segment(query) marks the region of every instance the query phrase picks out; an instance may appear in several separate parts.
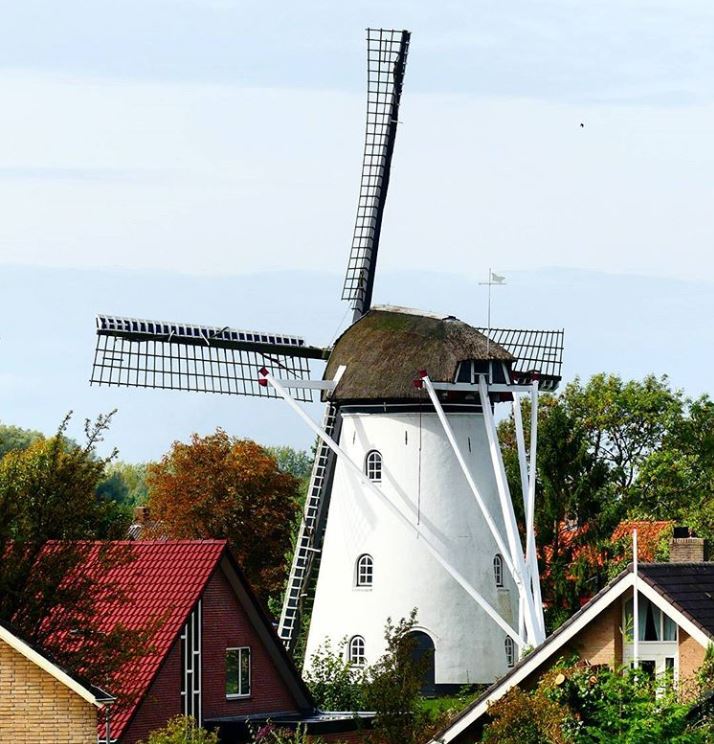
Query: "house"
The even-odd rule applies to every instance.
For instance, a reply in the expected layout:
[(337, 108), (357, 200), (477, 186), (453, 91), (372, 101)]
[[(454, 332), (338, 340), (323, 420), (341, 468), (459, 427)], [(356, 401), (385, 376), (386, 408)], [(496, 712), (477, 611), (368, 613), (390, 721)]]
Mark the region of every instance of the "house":
[[(219, 729), (223, 742), (240, 742), (246, 734), (246, 719), (260, 724), (270, 719), (288, 727), (301, 723), (326, 740), (354, 738), (358, 723), (351, 715), (325, 714), (318, 711), (309, 692), (223, 540), (123, 541), (132, 558), (109, 569), (107, 580), (124, 594), (129, 601), (108, 603), (97, 597), (96, 609), (107, 631), (117, 623), (136, 629), (151, 627), (150, 653), (126, 664), (115, 676), (111, 689), (124, 695), (125, 701), (110, 711), (111, 740), (124, 744), (133, 744), (177, 714), (190, 714), (206, 727)], [(99, 543), (81, 568), (92, 571), (92, 562), (99, 559)]]
[[(708, 646), (714, 642), (714, 562), (640, 564), (636, 575), (629, 566), (532, 652), (516, 663), (508, 673), (489, 688), (432, 740), (431, 744), (470, 744), (478, 740), (488, 719), (488, 708), (515, 686), (533, 688), (543, 674), (562, 658), (576, 655), (591, 664), (615, 667), (633, 664), (633, 592), (638, 591), (638, 656), (640, 668), (653, 675), (671, 672), (677, 685), (684, 691), (694, 678), (705, 657)], [(690, 537), (675, 537), (672, 542), (676, 553), (690, 554), (694, 548), (703, 552), (703, 541)]]
[[(41, 650), (21, 637), (17, 630), (5, 622), (0, 622), (0, 741), (16, 744), (35, 744), (40, 741), (47, 742), (61, 741), (76, 744), (97, 744), (97, 719), (103, 721), (114, 700), (112, 696), (58, 665)], [(107, 732), (101, 725), (100, 737)]]

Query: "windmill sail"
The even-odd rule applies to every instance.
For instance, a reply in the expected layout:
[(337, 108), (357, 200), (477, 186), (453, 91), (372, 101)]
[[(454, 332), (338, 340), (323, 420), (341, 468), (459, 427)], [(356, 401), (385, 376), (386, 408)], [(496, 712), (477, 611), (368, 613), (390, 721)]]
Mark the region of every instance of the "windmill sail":
[(350, 302), (355, 311), (355, 321), (370, 309), (382, 221), (390, 177), (390, 171), (398, 121), (398, 114), (410, 37), (409, 31), (368, 29), (368, 88), (365, 145), (357, 214), (354, 233), (343, 290), (342, 299)]
[(547, 391), (555, 390), (561, 379), (564, 334), (563, 330), (544, 331), (508, 329), (478, 328), (480, 332), (489, 337), (491, 341), (503, 347), (517, 359), (511, 368), (516, 376), (526, 379), (538, 377), (540, 389)]
[[(265, 397), (276, 397), (274, 389), (258, 385), (258, 370), (263, 366), (278, 378), (301, 380), (309, 378), (309, 359), (325, 359), (326, 353), (323, 349), (306, 345), (303, 339), (295, 336), (239, 330), (226, 327), (213, 327), (99, 315), (97, 319), (97, 341), (90, 383), (99, 385), (152, 388)], [(312, 401), (312, 390), (302, 388), (291, 390), (297, 399)]]

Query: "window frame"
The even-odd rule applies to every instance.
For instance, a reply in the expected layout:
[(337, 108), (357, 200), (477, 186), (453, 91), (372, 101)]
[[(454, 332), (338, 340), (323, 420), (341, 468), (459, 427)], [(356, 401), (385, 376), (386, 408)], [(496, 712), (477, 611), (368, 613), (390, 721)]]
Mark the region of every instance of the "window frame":
[[(362, 667), (366, 666), (366, 643), (364, 637), (358, 634), (356, 634), (350, 638), (348, 646), (348, 662), (352, 665), (358, 667)], [(361, 645), (361, 653), (357, 660), (355, 660), (354, 650), (354, 646), (356, 643)]]
[[(679, 643), (679, 626), (677, 622), (648, 598), (639, 593), (639, 615), (645, 618), (645, 622), (643, 636), (647, 634), (647, 613), (650, 607), (652, 608), (652, 620), (658, 619), (656, 633), (661, 637), (654, 639), (638, 638), (638, 643)], [(625, 643), (632, 644), (634, 640), (635, 628), (629, 626), (634, 617), (634, 596), (630, 595), (623, 603), (623, 626), (625, 630), (624, 637)], [(674, 638), (664, 638), (668, 629), (674, 631)]]
[(495, 553), (493, 560), (493, 565), (494, 577), (496, 588), (500, 589), (504, 588), (503, 559), (502, 555), (499, 553)]
[[(225, 652), (226, 667), (225, 692), (225, 696), (227, 700), (238, 699), (246, 699), (252, 697), (252, 651), (251, 646), (235, 646), (231, 647), (226, 647)], [(238, 685), (239, 693), (228, 693), (228, 658), (229, 652), (238, 652), (238, 661), (237, 665), (238, 673)], [(248, 688), (247, 692), (242, 692), (242, 677), (241, 673), (242, 663), (242, 659), (245, 652), (247, 652), (248, 662)]]
[[(383, 465), (383, 457), (380, 451), (376, 449), (372, 449), (367, 452), (365, 456), (364, 467), (365, 474), (370, 481), (374, 483), (382, 483)], [(373, 462), (373, 456), (377, 456), (376, 457)]]
[[(359, 555), (355, 564), (355, 588), (362, 589), (372, 589), (374, 584), (374, 560), (372, 554), (364, 553)], [(362, 571), (363, 566), (369, 570)]]

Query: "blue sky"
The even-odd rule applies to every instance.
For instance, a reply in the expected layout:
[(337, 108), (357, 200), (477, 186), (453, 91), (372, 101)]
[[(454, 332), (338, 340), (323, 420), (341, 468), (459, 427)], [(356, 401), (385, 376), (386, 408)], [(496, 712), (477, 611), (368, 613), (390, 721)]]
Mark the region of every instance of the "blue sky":
[[(632, 335), (648, 335), (647, 304), (657, 303), (665, 280), (677, 280), (667, 300), (671, 328), (693, 326), (688, 291), (703, 298), (714, 281), (714, 225), (710, 214), (714, 193), (714, 4), (700, 0), (605, 0), (588, 4), (569, 0), (494, 2), (235, 2), (228, 0), (25, 1), (5, 6), (0, 25), (0, 273), (6, 282), (26, 282), (0, 298), (0, 341), (17, 338), (16, 301), (31, 297), (34, 318), (55, 317), (61, 303), (48, 277), (71, 277), (72, 292), (82, 294), (81, 275), (87, 279), (86, 298), (72, 297), (68, 310), (136, 315), (145, 310), (160, 317), (250, 327), (265, 318), (269, 329), (309, 333), (317, 316), (305, 303), (299, 271), (334, 283), (324, 327), (338, 324), (344, 310), (337, 301), (355, 214), (364, 120), (365, 25), (407, 27), (413, 32), (380, 264), (397, 296), (411, 294), (414, 303), (453, 313), (441, 300), (458, 305), (463, 319), (483, 323), (483, 303), (476, 283), (491, 266), (536, 287), (547, 266), (590, 272), (593, 287), (602, 286), (611, 347), (632, 347)], [(24, 375), (19, 348), (10, 361), (0, 355), (1, 419), (51, 428), (64, 406), (50, 360), (33, 357), (32, 384), (55, 391), (42, 410), (31, 397), (11, 394)], [(195, 415), (157, 425), (123, 424), (120, 445), (136, 459), (142, 447), (154, 456), (171, 438), (221, 422), (218, 412), (206, 420), (200, 397), (185, 404)], [(520, 325), (577, 323), (577, 294), (560, 294), (562, 323), (511, 294), (510, 301), (523, 315)], [(460, 298), (407, 292), (414, 275), (459, 277)], [(648, 345), (639, 367), (605, 356), (602, 363), (636, 372), (669, 368)], [(650, 279), (641, 302), (611, 306), (631, 276)], [(288, 423), (269, 418), (265, 429), (231, 419), (231, 425), (275, 441)], [(79, 350), (88, 326), (60, 325), (63, 343)], [(576, 345), (570, 373), (594, 370), (593, 360)], [(289, 272), (296, 292), (271, 281), (269, 272)], [(216, 301), (205, 288), (213, 278), (219, 291), (244, 293)], [(703, 388), (685, 374), (680, 383), (698, 394)], [(77, 397), (78, 409), (91, 408), (95, 399)], [(710, 348), (710, 339), (698, 336), (697, 350)], [(131, 271), (143, 293), (131, 292)], [(290, 427), (284, 439), (302, 441)]]

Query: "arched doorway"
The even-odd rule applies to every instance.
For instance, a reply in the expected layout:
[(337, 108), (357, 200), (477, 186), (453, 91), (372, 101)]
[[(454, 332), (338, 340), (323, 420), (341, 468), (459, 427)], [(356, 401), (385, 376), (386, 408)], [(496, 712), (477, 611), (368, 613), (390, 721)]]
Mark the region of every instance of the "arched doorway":
[(425, 696), (432, 696), (436, 694), (435, 677), (435, 647), (432, 639), (427, 633), (417, 630), (409, 633), (409, 638), (412, 644), (412, 656), (415, 662), (419, 664), (422, 669), (422, 684), (421, 693)]

